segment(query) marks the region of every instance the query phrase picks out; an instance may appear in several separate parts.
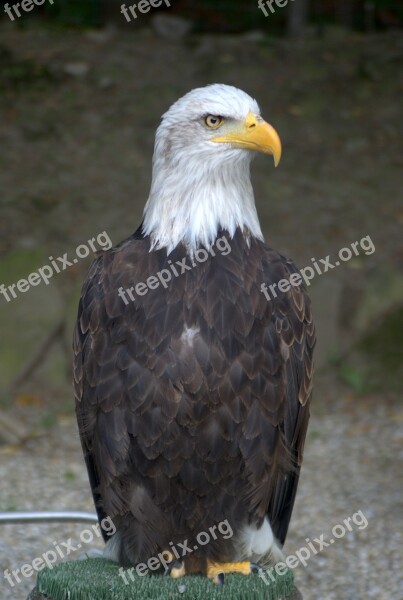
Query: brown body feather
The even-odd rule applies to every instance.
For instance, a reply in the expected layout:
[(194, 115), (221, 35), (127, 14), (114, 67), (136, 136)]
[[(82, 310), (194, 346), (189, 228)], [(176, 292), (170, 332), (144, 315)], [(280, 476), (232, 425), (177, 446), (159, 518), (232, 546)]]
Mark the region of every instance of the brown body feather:
[[(219, 252), (177, 277), (172, 277), (166, 289), (161, 285), (125, 305), (117, 290), (130, 288), (179, 260), (192, 261), (181, 244), (168, 257), (165, 249), (150, 252), (150, 240), (139, 232), (99, 257), (92, 264), (83, 287), (74, 339), (76, 409), (81, 438), (98, 515), (112, 517), (120, 536), (120, 560), (122, 564), (142, 563), (173, 543), (187, 539), (191, 548), (197, 534), (226, 519), (236, 535), (230, 539), (216, 538), (195, 553), (217, 560), (234, 560), (237, 534), (245, 524), (261, 524), (267, 514), (275, 536), (284, 543), (295, 497), (309, 413), (312, 371), (312, 355), (315, 338), (309, 299), (303, 287), (294, 287), (268, 302), (260, 288), (262, 283), (270, 285), (297, 271), (293, 263), (252, 237), (249, 245), (239, 229), (230, 241), (231, 251), (225, 256)], [(192, 329), (192, 337), (183, 333)]]

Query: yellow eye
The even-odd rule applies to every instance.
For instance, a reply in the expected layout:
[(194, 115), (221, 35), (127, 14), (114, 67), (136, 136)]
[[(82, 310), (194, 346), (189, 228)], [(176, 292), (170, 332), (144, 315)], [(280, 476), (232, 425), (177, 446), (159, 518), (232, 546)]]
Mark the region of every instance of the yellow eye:
[(209, 128), (214, 129), (218, 128), (223, 122), (223, 118), (219, 116), (212, 115), (208, 115), (205, 119), (205, 123)]

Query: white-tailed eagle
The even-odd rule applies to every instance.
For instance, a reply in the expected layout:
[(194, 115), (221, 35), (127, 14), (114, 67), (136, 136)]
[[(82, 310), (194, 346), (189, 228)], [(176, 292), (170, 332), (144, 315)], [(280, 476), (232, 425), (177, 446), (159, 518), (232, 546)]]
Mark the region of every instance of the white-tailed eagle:
[[(200, 571), (216, 581), (222, 572), (250, 572), (250, 562), (267, 567), (282, 559), (281, 547), (285, 539), (295, 498), (309, 413), (315, 337), (310, 302), (294, 264), (264, 243), (250, 179), (250, 163), (255, 151), (273, 155), (276, 165), (281, 157), (281, 142), (275, 130), (261, 118), (257, 102), (236, 87), (217, 84), (194, 90), (175, 102), (162, 118), (156, 136), (151, 189), (141, 225), (133, 235), (110, 250), (101, 252), (90, 268), (83, 287), (74, 338), (76, 411), (81, 439), (96, 507), (100, 518), (111, 517), (117, 530), (107, 545), (107, 554), (122, 565), (139, 565), (185, 541), (190, 550), (171, 574)], [(225, 521), (230, 524), (233, 536), (211, 536), (208, 545), (197, 544), (198, 535)], [(271, 285), (276, 292), (269, 300), (263, 292)], [(290, 285), (275, 287), (282, 279), (291, 280)]]

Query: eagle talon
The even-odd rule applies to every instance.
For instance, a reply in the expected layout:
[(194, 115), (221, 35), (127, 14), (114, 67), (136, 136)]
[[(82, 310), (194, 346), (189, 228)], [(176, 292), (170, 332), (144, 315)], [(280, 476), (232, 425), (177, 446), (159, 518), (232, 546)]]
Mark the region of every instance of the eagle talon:
[(258, 574), (259, 572), (263, 570), (261, 566), (256, 563), (252, 563), (251, 561), (250, 566), (251, 570), (254, 574)]
[(176, 579), (181, 577), (185, 575), (186, 572), (184, 563), (180, 561), (176, 560), (168, 564), (166, 568), (165, 569), (164, 576), (169, 576), (172, 578)]
[(177, 561), (172, 553), (168, 550), (164, 550), (162, 554), (164, 554), (168, 555), (166, 559), (166, 565), (164, 571), (164, 576), (166, 576), (170, 574), (170, 572), (175, 566), (180, 564), (180, 561)]

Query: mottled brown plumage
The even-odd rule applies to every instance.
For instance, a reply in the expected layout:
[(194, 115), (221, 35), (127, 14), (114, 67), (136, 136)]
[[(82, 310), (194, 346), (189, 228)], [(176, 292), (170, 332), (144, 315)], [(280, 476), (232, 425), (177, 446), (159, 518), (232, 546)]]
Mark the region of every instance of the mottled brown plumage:
[(100, 516), (111, 516), (121, 536), (119, 561), (123, 564), (141, 563), (166, 548), (169, 542), (188, 540), (191, 548), (198, 533), (227, 518), (235, 537), (225, 540), (219, 537), (194, 554), (218, 560), (235, 560), (238, 531), (246, 524), (261, 524), (266, 514), (280, 543), (284, 543), (295, 497), (309, 413), (312, 371), (312, 355), (315, 337), (309, 299), (303, 287), (294, 287), (269, 302), (261, 291), (261, 283), (272, 284), (297, 272), (294, 264), (252, 236), (248, 242), (239, 228), (232, 239), (226, 230), (217, 234), (227, 238), (232, 250), (225, 256), (220, 252), (170, 281), (166, 289), (161, 285), (126, 305), (116, 291), (121, 287), (126, 289), (168, 267), (168, 260), (192, 262), (182, 243), (168, 256), (166, 248), (150, 251), (150, 238), (139, 229), (132, 237), (98, 256), (89, 270), (82, 291), (74, 340), (74, 372), (77, 418), (94, 499)]

